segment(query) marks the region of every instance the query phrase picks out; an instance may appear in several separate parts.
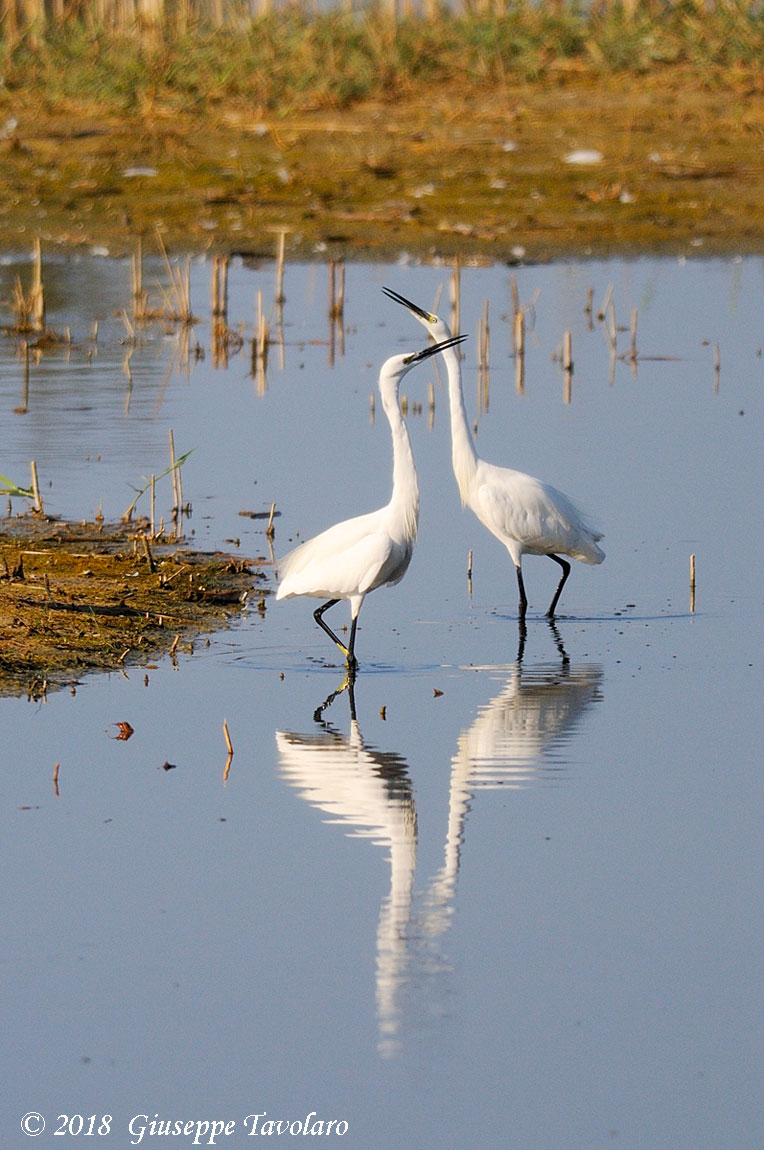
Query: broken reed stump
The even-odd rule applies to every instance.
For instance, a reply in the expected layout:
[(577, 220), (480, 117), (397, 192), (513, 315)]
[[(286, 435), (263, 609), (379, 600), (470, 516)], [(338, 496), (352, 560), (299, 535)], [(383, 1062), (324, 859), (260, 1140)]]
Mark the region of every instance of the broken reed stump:
[(525, 345), (525, 326), (524, 311), (520, 309), (515, 312), (514, 319), (515, 374), (515, 384), (516, 392), (521, 396), (524, 392), (524, 367)]
[(32, 325), (35, 331), (44, 332), (46, 324), (45, 317), (45, 306), (42, 263), (42, 255), (41, 242), (38, 237), (34, 243), (34, 259), (32, 289), (31, 293)]
[(263, 302), (262, 291), (258, 289), (256, 297), (255, 335), (251, 342), (251, 375), (256, 381), (258, 394), (264, 394), (267, 387), (267, 379), (266, 375), (270, 340), (270, 329), (263, 308)]
[(131, 256), (131, 293), (133, 305), (133, 318), (136, 323), (144, 321), (149, 316), (148, 293), (144, 288), (143, 277), (143, 250), (142, 237), (137, 237), (135, 248)]
[(562, 359), (564, 375), (564, 403), (568, 405), (571, 401), (572, 375), (573, 370), (572, 349), (572, 338), (570, 330), (565, 330), (563, 338), (563, 344)]
[(34, 511), (40, 515), (44, 515), (44, 508), (39, 486), (37, 468), (35, 461), (31, 461), (30, 466), (32, 491), (33, 493), (33, 503)]
[(279, 234), (277, 255), (276, 280), (275, 303), (280, 307), (285, 301), (283, 286), (284, 282), (285, 250), (285, 243), (286, 233), (282, 230)]
[(343, 323), (344, 315), (345, 293), (345, 267), (343, 262), (330, 261), (330, 297), (329, 316), (332, 321), (339, 324)]
[(450, 282), (449, 289), (451, 316), (451, 331), (456, 334), (460, 332), (460, 267), (458, 258), (454, 265)]

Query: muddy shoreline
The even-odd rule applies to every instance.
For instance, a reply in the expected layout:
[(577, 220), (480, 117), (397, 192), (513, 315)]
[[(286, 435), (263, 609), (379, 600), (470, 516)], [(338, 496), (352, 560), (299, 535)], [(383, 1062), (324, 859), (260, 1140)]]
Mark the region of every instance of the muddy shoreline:
[(677, 65), (639, 76), (559, 75), (552, 83), (524, 84), (508, 78), (502, 93), (461, 92), (456, 86), (388, 102), (367, 101), (351, 109), (276, 116), (233, 103), (191, 116), (156, 104), (149, 115), (108, 115), (87, 105), (58, 112), (36, 106), (23, 92), (1, 102), (16, 126), (0, 144), (0, 218), (6, 250), (27, 250), (37, 236), (48, 250), (96, 250), (119, 256), (133, 249), (135, 238), (160, 232), (169, 251), (219, 251), (273, 259), (280, 230), (286, 234), (286, 259), (391, 259), (404, 252), (421, 259), (516, 262), (590, 255), (733, 254), (764, 251), (763, 104), (733, 84), (699, 86), (696, 74)]
[(167, 654), (191, 650), (194, 640), (225, 627), (240, 616), (246, 602), (264, 611), (267, 589), (266, 560), (246, 560), (220, 552), (208, 553), (187, 548), (183, 543), (147, 537), (145, 523), (119, 524), (54, 522), (29, 514), (0, 522), (0, 696), (26, 694), (35, 699), (62, 687), (74, 688), (82, 675), (95, 671), (126, 671), (130, 668), (148, 668), (153, 660)]

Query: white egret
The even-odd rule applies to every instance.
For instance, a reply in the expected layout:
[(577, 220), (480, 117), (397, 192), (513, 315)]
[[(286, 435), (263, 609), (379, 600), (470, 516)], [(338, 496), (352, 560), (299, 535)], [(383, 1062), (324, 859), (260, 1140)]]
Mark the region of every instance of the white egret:
[[(401, 411), (398, 393), (400, 382), (410, 369), (427, 358), (468, 338), (449, 334), (447, 338), (419, 352), (391, 357), (382, 366), (379, 377), (379, 387), (384, 411), (391, 427), (393, 447), (393, 491), (389, 503), (379, 510), (343, 521), (298, 546), (280, 561), (280, 576), (277, 600), (304, 595), (328, 600), (314, 611), (314, 619), (345, 655), (349, 676), (353, 676), (357, 666), (354, 652), (357, 618), (365, 596), (379, 587), (399, 583), (410, 563), (418, 528), (419, 498), (418, 480), (407, 427)], [(351, 616), (349, 643), (345, 645), (324, 621), (322, 614), (341, 600), (349, 600)]]
[[(603, 536), (588, 523), (585, 517), (568, 496), (543, 481), (521, 472), (490, 464), (478, 457), (468, 423), (463, 395), (459, 357), (446, 346), (444, 353), (448, 376), (453, 468), (463, 505), (469, 506), (476, 516), (507, 548), (515, 568), (518, 582), (520, 621), (524, 622), (527, 604), (521, 565), (523, 554), (548, 556), (562, 568), (562, 575), (547, 613), (548, 618), (554, 618), (557, 605), (571, 566), (563, 555), (591, 564), (600, 564), (606, 556), (597, 543)], [(445, 341), (452, 334), (444, 320), (412, 303), (391, 289), (383, 288), (385, 294), (408, 309), (427, 329), (436, 340)]]

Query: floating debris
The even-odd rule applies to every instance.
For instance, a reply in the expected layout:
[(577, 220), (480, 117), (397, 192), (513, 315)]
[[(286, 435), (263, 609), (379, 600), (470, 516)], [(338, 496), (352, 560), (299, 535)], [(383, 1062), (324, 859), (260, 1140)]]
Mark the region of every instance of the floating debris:
[(130, 739), (134, 733), (134, 729), (128, 721), (119, 721), (114, 724), (118, 733), (114, 736), (109, 736), (119, 741), (126, 741)]

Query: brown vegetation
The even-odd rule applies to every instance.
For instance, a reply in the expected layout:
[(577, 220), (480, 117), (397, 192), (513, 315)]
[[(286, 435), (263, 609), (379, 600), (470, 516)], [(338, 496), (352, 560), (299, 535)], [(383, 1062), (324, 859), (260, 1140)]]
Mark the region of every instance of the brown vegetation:
[[(589, 10), (544, 0), (537, 5), (520, 4), (391, 18), (391, 5), (317, 14), (292, 7), (254, 18), (235, 6), (140, 5), (138, 19), (131, 5), (62, 7), (68, 18), (39, 20), (14, 38), (6, 19), (4, 84), (0, 87), (0, 215), (6, 246), (26, 246), (39, 234), (47, 245), (104, 246), (114, 253), (129, 250), (135, 236), (161, 230), (169, 249), (243, 251), (273, 257), (277, 231), (286, 231), (287, 256), (388, 257), (401, 251), (468, 258), (545, 258), (577, 252), (758, 251), (764, 247), (764, 209), (759, 192), (764, 174), (763, 23), (756, 7), (642, 2), (593, 5)], [(602, 155), (596, 163), (572, 164), (566, 158), (578, 149)]]
[(26, 693), (35, 697), (62, 686), (75, 684), (78, 676), (93, 670), (125, 670), (132, 666), (145, 667), (154, 659), (190, 642), (195, 636), (223, 627), (239, 613), (247, 596), (257, 590), (262, 597), (265, 574), (252, 563), (221, 554), (195, 552), (176, 545), (148, 543), (145, 523), (110, 527), (94, 523), (67, 525), (28, 516), (5, 521), (0, 529), (0, 694)]

